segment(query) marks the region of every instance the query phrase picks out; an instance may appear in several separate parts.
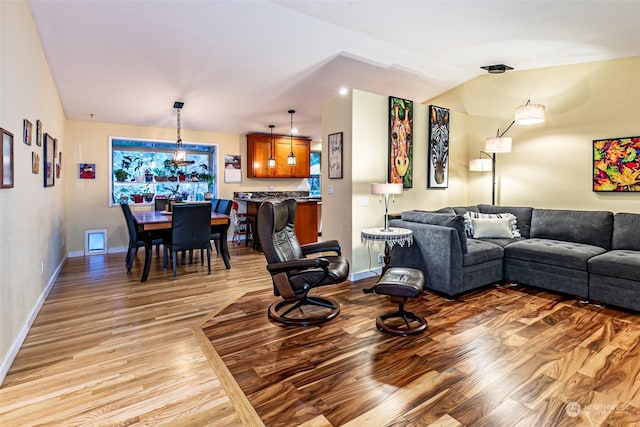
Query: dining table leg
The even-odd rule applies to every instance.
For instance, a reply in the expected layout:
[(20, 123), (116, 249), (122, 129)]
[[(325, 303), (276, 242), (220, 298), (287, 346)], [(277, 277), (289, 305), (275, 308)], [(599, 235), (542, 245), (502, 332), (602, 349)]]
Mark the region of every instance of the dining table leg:
[(150, 269), (153, 250), (152, 239), (151, 233), (147, 232), (144, 232), (145, 254), (144, 266), (142, 273), (141, 282), (146, 282), (147, 280)]

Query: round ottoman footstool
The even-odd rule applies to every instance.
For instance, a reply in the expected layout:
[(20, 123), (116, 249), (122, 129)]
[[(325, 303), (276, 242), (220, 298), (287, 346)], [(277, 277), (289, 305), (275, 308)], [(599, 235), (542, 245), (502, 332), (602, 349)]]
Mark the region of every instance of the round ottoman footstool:
[(378, 316), (376, 320), (376, 325), (379, 330), (392, 334), (404, 336), (422, 333), (427, 327), (427, 321), (423, 318), (413, 313), (404, 310), (404, 305), (408, 298), (419, 298), (424, 290), (425, 282), (423, 273), (419, 270), (410, 268), (398, 267), (394, 267), (388, 269), (377, 283), (372, 288), (363, 290), (366, 293), (373, 293), (390, 296), (392, 302), (398, 304), (398, 310), (393, 312)]

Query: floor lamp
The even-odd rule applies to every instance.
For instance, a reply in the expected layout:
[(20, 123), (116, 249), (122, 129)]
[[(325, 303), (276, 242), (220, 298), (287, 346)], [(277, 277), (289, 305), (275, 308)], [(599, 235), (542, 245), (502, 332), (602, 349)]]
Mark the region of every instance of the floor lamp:
[[(531, 104), (529, 99), (525, 105), (516, 108), (514, 120), (509, 125), (502, 133), (498, 130), (495, 137), (485, 139), (485, 146), (484, 151), (480, 151), (479, 158), (469, 161), (469, 171), (492, 171), (492, 205), (495, 205), (496, 200), (496, 153), (504, 153), (511, 152), (512, 142), (512, 138), (504, 136), (514, 124), (523, 125), (531, 125), (544, 122), (545, 118), (545, 109), (544, 105), (538, 104)], [(485, 154), (489, 159), (481, 158)]]

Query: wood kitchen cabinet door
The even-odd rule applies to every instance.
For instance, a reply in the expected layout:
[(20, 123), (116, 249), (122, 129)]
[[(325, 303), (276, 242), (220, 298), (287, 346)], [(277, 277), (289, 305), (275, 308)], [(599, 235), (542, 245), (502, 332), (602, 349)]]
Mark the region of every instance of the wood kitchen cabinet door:
[(274, 176), (274, 171), (268, 168), (267, 162), (271, 152), (271, 141), (269, 136), (259, 135), (247, 135), (247, 141), (248, 165), (247, 176), (250, 178), (268, 178)]
[[(271, 142), (271, 136), (267, 134), (248, 134), (247, 137), (248, 178), (305, 178), (310, 176), (310, 138), (295, 137), (291, 139), (287, 136), (273, 136), (273, 148)], [(296, 159), (296, 165), (292, 166), (288, 165), (287, 159), (293, 148)], [(270, 169), (267, 165), (267, 161), (271, 154), (276, 160), (276, 167)]]

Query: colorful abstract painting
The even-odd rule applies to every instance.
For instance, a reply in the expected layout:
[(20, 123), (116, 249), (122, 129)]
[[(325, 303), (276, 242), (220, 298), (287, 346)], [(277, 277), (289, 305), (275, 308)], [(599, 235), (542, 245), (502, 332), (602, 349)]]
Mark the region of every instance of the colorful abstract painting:
[(389, 158), (388, 183), (402, 183), (404, 188), (412, 188), (413, 184), (413, 149), (412, 138), (413, 116), (413, 101), (394, 97), (389, 97), (390, 121), (389, 146)]
[(602, 192), (640, 192), (640, 136), (598, 140), (593, 140), (593, 191)]

